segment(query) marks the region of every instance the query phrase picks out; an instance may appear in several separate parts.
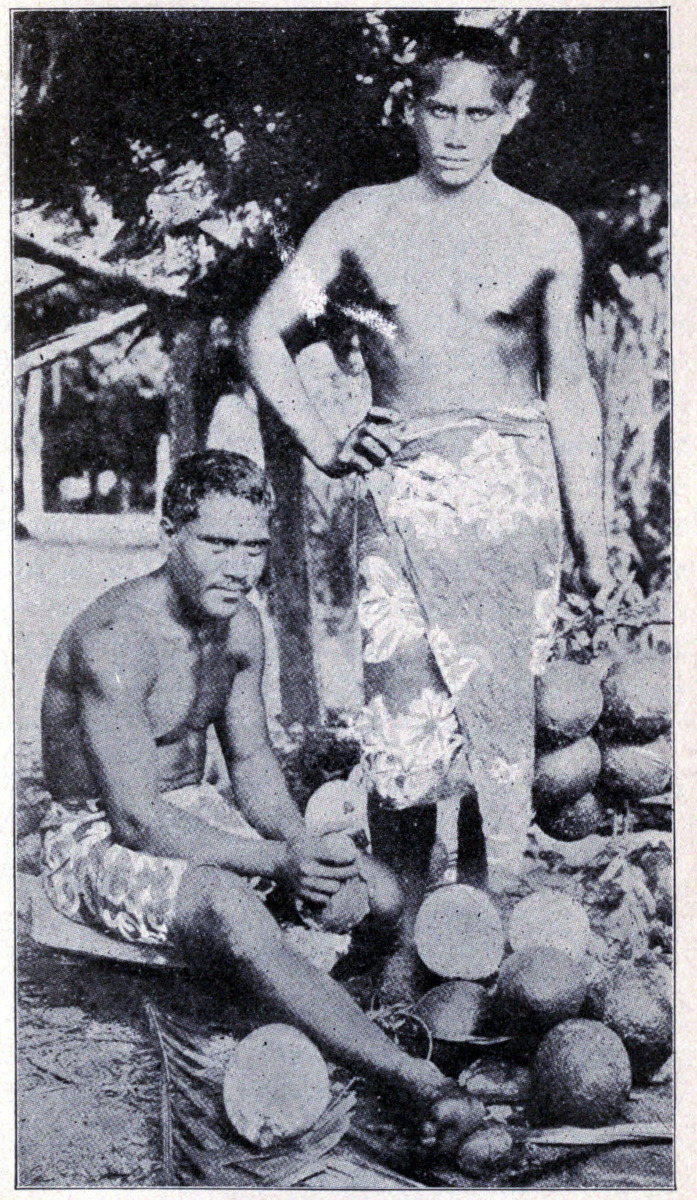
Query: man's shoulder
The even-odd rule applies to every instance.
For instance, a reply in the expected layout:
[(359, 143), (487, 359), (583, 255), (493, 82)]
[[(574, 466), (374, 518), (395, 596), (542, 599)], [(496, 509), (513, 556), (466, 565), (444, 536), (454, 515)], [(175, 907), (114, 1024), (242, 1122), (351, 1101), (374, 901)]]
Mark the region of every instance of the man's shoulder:
[(228, 652), (238, 664), (244, 666), (263, 665), (264, 651), (264, 633), (260, 615), (255, 605), (246, 598), (240, 605), (239, 609), (229, 622), (227, 641)]
[(377, 215), (382, 215), (396, 197), (400, 187), (399, 183), (372, 185), (352, 189), (344, 193), (325, 209), (319, 220), (325, 222), (333, 222), (345, 230), (345, 220), (358, 221), (369, 220)]
[(499, 181), (500, 193), (506, 213), (507, 221), (512, 221), (511, 227), (522, 237), (526, 249), (536, 246), (545, 250), (546, 254), (556, 260), (580, 253), (581, 244), (579, 232), (573, 219), (563, 210), (548, 202)]
[(73, 655), (83, 662), (90, 661), (95, 665), (132, 658), (140, 669), (146, 666), (151, 638), (149, 629), (147, 597), (151, 589), (148, 582), (149, 577), (142, 577), (113, 587), (98, 597), (74, 619), (67, 629), (63, 639)]

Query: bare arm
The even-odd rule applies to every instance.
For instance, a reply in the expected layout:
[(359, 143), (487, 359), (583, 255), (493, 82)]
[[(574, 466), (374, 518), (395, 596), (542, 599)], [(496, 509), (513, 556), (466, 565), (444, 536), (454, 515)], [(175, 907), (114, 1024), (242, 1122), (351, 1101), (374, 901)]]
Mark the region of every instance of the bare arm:
[(251, 825), (268, 838), (290, 840), (305, 833), (305, 823), (289, 793), (281, 770), (269, 740), (261, 686), (264, 666), (264, 641), (260, 619), (251, 605), (247, 605), (231, 622), (229, 650), (236, 662), (236, 672), (222, 720), (216, 723), (216, 730), (227, 764), (237, 804)]
[(261, 686), (264, 666), (264, 643), (261, 622), (253, 606), (249, 605), (231, 622), (229, 651), (236, 661), (237, 668), (223, 718), (216, 726), (238, 805), (252, 826), (282, 847), (278, 874), (293, 884), (301, 894), (310, 899), (322, 901), (337, 891), (342, 881), (358, 873), (358, 854), (352, 840), (343, 834), (312, 836), (307, 831), (304, 820), (289, 793), (281, 770), (269, 740)]
[(315, 465), (330, 474), (341, 474), (352, 470), (364, 472), (383, 462), (400, 444), (391, 436), (390, 427), (397, 417), (388, 410), (374, 406), (364, 421), (343, 442), (308, 394), (286, 346), (286, 340), (303, 319), (321, 314), (326, 300), (326, 289), (340, 271), (342, 254), (346, 246), (346, 229), (351, 217), (344, 200), (340, 200), (329, 208), (308, 231), (296, 255), (270, 287), (241, 332), (239, 343), (247, 374), (259, 393), (275, 410), (295, 435)]
[(583, 272), (583, 254), (578, 232), (566, 218), (558, 231), (559, 254), (556, 270), (547, 287), (544, 307), (542, 384), (562, 490), (569, 514), (574, 548), (585, 581), (594, 592), (610, 583), (607, 563), (607, 549), (604, 517), (602, 428), (600, 407), (588, 366), (581, 307)]
[(163, 856), (183, 858), (192, 863), (218, 865), (245, 875), (277, 876), (284, 855), (280, 843), (253, 840), (222, 831), (166, 802), (158, 790), (156, 748), (146, 709), (147, 696), (155, 680), (155, 668), (146, 640), (126, 637), (122, 627), (100, 629), (84, 639), (79, 652), (79, 687), (82, 731), (101, 786), (108, 815), (118, 839), (131, 848)]

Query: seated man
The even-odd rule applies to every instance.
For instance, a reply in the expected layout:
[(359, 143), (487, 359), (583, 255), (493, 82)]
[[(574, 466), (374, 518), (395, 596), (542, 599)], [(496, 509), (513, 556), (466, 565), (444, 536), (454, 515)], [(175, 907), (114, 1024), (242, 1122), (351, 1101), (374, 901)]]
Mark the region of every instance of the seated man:
[[(44, 770), (54, 801), (44, 824), (43, 881), (53, 904), (66, 915), (95, 923), (132, 941), (167, 944), (198, 967), (210, 963), (231, 984), (242, 979), (317, 1042), (334, 1059), (400, 1091), (428, 1116), (428, 1140), (444, 1137), (451, 1146), (468, 1120), (468, 1100), (451, 1096), (455, 1086), (430, 1063), (414, 1059), (395, 1046), (359, 1008), (340, 985), (294, 951), (251, 882), (256, 877), (283, 882), (304, 899), (322, 906), (348, 882), (363, 879), (373, 914), (396, 919), (402, 903), (398, 886), (388, 870), (360, 851), (346, 833), (311, 836), (291, 798), (269, 742), (260, 687), (265, 652), (259, 617), (246, 595), (260, 580), (265, 560), (272, 498), (262, 470), (242, 456), (213, 449), (180, 461), (167, 484), (162, 508), (168, 555), (162, 568), (108, 591), (76, 618), (62, 637), (48, 671), (42, 709)], [(203, 781), (208, 726), (216, 729), (241, 815), (236, 820), (209, 796)]]

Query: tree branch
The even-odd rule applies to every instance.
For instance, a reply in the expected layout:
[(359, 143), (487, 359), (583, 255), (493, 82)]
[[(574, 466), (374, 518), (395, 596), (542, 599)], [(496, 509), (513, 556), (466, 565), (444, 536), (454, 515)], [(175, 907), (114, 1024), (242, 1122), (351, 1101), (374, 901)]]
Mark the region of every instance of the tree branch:
[(127, 268), (114, 266), (94, 256), (70, 249), (52, 240), (14, 232), (15, 251), (40, 262), (59, 267), (70, 273), (105, 284), (112, 290), (134, 292), (146, 299), (165, 300), (171, 304), (177, 304), (187, 299), (185, 295), (177, 296), (158, 284), (145, 282), (129, 272)]

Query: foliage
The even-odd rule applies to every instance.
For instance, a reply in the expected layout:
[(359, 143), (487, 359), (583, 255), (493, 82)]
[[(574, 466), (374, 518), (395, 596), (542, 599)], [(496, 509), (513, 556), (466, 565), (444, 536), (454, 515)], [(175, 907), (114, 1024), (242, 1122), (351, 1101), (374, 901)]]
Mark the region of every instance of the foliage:
[[(376, 11), (228, 12), (31, 11), (13, 16), (16, 227), (113, 266), (194, 306), (227, 330), (228, 346), (203, 389), (221, 391), (238, 370), (229, 336), (321, 208), (350, 187), (397, 178), (414, 168), (414, 149), (403, 117), (417, 45), (437, 24), (493, 23), (537, 80), (528, 115), (502, 147), (496, 167), (504, 179), (571, 211), (582, 229), (588, 260), (588, 343), (605, 415), (606, 482), (613, 561), (624, 607), (664, 585), (669, 573), (668, 272), (666, 198), (666, 16), (657, 10), (612, 12), (492, 9)], [(61, 309), (86, 319), (98, 298), (94, 288), (62, 283), (19, 309), (18, 347), (54, 332)], [(560, 640), (579, 653), (593, 648), (594, 630), (583, 628)], [(122, 359), (125, 376), (133, 375), (128, 355)]]

